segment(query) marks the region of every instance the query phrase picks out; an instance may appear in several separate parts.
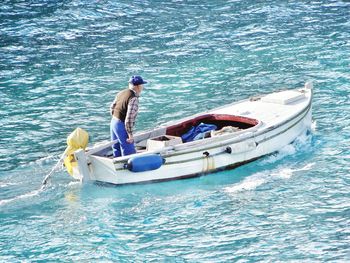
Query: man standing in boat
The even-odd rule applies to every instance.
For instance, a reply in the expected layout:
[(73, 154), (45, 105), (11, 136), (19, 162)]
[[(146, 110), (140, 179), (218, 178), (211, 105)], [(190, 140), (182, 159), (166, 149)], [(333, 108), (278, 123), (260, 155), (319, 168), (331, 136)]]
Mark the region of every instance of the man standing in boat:
[(112, 118), (110, 125), (111, 140), (117, 142), (112, 146), (114, 157), (124, 156), (136, 153), (134, 141), (133, 136), (133, 129), (138, 111), (139, 107), (139, 97), (143, 89), (143, 84), (148, 83), (140, 76), (132, 76), (129, 81), (129, 88), (123, 90), (118, 93), (110, 108), (111, 112)]

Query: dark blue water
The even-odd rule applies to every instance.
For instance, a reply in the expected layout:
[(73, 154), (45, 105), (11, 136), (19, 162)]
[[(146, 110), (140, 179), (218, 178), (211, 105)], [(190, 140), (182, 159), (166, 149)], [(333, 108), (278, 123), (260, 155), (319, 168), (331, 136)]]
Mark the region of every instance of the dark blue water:
[[(138, 262), (142, 261), (167, 262), (190, 262), (321, 261), (344, 262), (350, 260), (350, 179), (349, 174), (350, 146), (350, 1), (344, 1), (138, 1), (5, 1), (0, 6), (0, 262)], [(313, 131), (275, 154), (236, 169), (194, 179), (157, 184), (111, 188), (73, 182), (64, 169), (56, 172), (48, 188), (39, 192), (41, 182), (64, 150), (66, 137), (77, 125), (87, 130), (92, 144), (109, 138), (109, 106), (116, 92), (126, 86), (131, 74), (139, 74), (149, 81), (141, 99), (136, 130), (143, 130), (165, 122), (257, 94), (270, 92), (285, 87), (297, 87), (309, 80), (314, 80)]]

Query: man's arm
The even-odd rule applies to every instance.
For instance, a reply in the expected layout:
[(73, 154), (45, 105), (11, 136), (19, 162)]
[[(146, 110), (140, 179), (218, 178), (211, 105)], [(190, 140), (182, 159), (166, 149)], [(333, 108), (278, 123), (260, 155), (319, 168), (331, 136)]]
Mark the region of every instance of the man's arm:
[[(133, 140), (133, 128), (135, 124), (135, 122), (139, 107), (139, 101), (137, 97), (132, 97), (134, 98), (131, 98), (128, 105), (127, 114), (125, 120), (125, 127), (128, 134), (130, 140)], [(131, 144), (131, 141), (130, 142)]]
[(110, 106), (110, 114), (113, 116), (115, 106), (116, 106), (117, 97), (116, 97)]

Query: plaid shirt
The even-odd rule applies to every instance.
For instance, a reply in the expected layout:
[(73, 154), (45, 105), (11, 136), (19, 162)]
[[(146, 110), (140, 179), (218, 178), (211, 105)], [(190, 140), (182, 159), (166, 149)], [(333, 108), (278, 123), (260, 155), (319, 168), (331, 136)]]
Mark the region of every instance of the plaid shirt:
[[(138, 96), (135, 91), (131, 90), (135, 93), (136, 97), (131, 98), (128, 103), (127, 114), (126, 113), (125, 123), (125, 127), (128, 134), (132, 135), (133, 133), (133, 129), (137, 115), (139, 107), (139, 103)], [(116, 105), (117, 96), (114, 101), (112, 103), (110, 107), (110, 112), (113, 117), (113, 115), (114, 109)]]
[(135, 97), (131, 98), (128, 104), (127, 114), (125, 120), (125, 127), (128, 134), (131, 135), (133, 134), (133, 129), (137, 115), (139, 107), (139, 101), (138, 97)]

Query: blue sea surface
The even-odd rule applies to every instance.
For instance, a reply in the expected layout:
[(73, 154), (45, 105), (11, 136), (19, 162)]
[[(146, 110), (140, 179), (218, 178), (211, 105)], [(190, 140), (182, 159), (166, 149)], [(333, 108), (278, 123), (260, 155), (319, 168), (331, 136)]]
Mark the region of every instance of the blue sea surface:
[[(350, 262), (350, 2), (345, 0), (291, 1), (254, 1), (250, 0), (212, 1), (157, 1), (110, 1), (104, 0), (22, 1), (2, 0), (0, 8), (0, 262), (306, 262)], [(221, 172), (198, 178), (154, 184), (108, 187), (76, 182), (62, 169), (54, 173), (47, 189), (40, 190), (42, 180), (55, 164), (66, 147), (66, 136), (78, 126), (88, 130), (92, 144), (109, 138), (109, 106), (117, 92), (126, 86), (129, 76), (139, 74), (149, 81), (140, 99), (140, 109), (136, 126), (137, 132), (163, 123), (255, 95), (271, 92), (279, 89), (300, 87), (307, 81), (314, 81), (313, 121), (312, 130), (278, 152), (233, 170)]]

